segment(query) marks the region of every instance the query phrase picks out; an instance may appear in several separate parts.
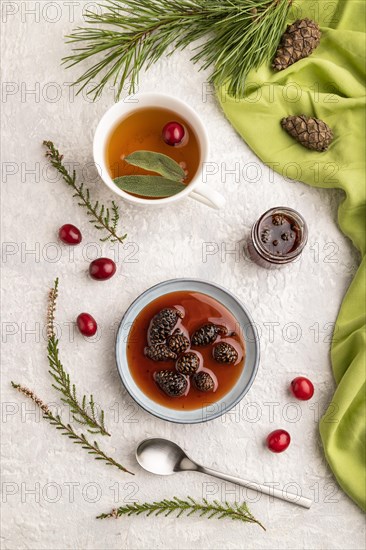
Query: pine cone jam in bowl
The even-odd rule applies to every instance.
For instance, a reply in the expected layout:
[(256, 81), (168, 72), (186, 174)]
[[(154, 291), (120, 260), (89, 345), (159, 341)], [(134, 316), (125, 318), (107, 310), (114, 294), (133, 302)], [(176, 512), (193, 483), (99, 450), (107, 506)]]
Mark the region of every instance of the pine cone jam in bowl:
[(129, 307), (121, 321), (116, 340), (116, 355), (118, 371), (126, 390), (139, 405), (150, 413), (162, 419), (179, 423), (198, 423), (217, 418), (236, 405), (248, 391), (255, 378), (259, 361), (259, 341), (255, 327), (248, 312), (236, 297), (220, 286), (204, 281), (192, 279), (176, 279), (156, 285), (139, 296)]

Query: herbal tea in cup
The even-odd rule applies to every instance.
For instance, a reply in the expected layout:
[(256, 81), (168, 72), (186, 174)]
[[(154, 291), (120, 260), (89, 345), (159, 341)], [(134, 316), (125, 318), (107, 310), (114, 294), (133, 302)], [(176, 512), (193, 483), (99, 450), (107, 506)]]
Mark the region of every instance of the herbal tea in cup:
[(209, 154), (207, 131), (198, 115), (183, 101), (164, 94), (141, 94), (132, 102), (120, 102), (111, 107), (102, 118), (95, 132), (93, 150), (95, 163), (104, 183), (117, 194), (130, 202), (146, 205), (155, 205), (166, 204), (180, 199), (188, 195), (205, 204), (218, 209), (225, 203), (223, 196), (203, 182), (203, 170)]
[[(175, 112), (162, 108), (149, 107), (136, 110), (120, 121), (112, 131), (106, 146), (106, 160), (110, 175), (115, 182), (117, 178), (133, 175), (149, 175), (154, 177), (158, 175), (151, 166), (150, 170), (128, 163), (125, 159), (132, 153), (139, 151), (147, 151), (164, 155), (175, 161), (183, 169), (182, 178), (178, 176), (177, 180), (183, 185), (190, 183), (199, 169), (200, 163), (200, 147), (195, 131), (189, 123)], [(169, 196), (165, 190), (167, 186), (162, 182), (155, 195), (150, 194), (149, 186), (150, 178), (146, 183), (136, 184), (136, 191), (133, 193), (133, 184), (124, 188), (123, 179), (119, 180), (121, 182), (120, 187), (127, 192), (143, 198), (161, 198), (165, 196)]]

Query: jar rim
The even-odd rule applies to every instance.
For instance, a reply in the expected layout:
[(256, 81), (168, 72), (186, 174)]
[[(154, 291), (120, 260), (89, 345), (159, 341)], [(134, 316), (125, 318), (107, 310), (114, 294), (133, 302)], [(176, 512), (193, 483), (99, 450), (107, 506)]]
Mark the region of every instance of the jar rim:
[[(301, 254), (307, 242), (308, 236), (308, 232), (307, 225), (303, 217), (295, 210), (289, 207), (279, 206), (280, 207), (275, 207), (268, 210), (263, 214), (260, 217), (254, 225), (252, 231), (252, 243), (257, 253), (265, 259), (273, 263), (282, 264), (291, 262)], [(263, 245), (259, 235), (259, 228), (263, 219), (276, 214), (284, 214), (294, 219), (294, 220), (299, 226), (301, 233), (300, 243), (293, 251), (281, 257), (272, 253), (266, 248)]]

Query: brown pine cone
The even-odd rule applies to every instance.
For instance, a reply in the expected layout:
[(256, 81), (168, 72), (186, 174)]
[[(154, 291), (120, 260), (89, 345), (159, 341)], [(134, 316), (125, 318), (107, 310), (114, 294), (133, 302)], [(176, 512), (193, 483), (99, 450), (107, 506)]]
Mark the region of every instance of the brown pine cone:
[(210, 375), (210, 374), (204, 371), (201, 371), (196, 374), (195, 374), (193, 378), (193, 382), (197, 390), (204, 392), (207, 392), (215, 390), (214, 389), (215, 384), (213, 379)]
[(218, 335), (227, 335), (228, 331), (227, 331), (226, 327), (221, 326), (211, 323), (207, 323), (195, 331), (191, 339), (192, 345), (197, 346), (204, 346), (213, 343), (217, 339)]
[(304, 115), (294, 115), (281, 119), (281, 125), (284, 130), (302, 145), (308, 149), (320, 152), (327, 150), (333, 139), (333, 133), (330, 127), (322, 120)]
[(158, 314), (154, 316), (150, 324), (148, 332), (148, 340), (150, 345), (161, 343), (165, 342), (167, 338), (172, 332), (179, 319), (184, 317), (184, 314), (180, 311), (174, 308), (166, 308), (161, 310)]
[(174, 360), (178, 357), (173, 351), (168, 348), (166, 344), (156, 344), (152, 346), (145, 347), (144, 352), (147, 357), (154, 361), (165, 361)]
[(188, 382), (185, 376), (179, 373), (173, 371), (167, 370), (163, 370), (155, 373), (154, 376), (154, 380), (158, 385), (168, 396), (173, 397), (178, 397), (182, 395), (186, 392), (188, 386)]
[(306, 18), (297, 20), (292, 24), (288, 26), (277, 49), (272, 65), (273, 69), (279, 71), (283, 70), (301, 59), (308, 57), (319, 45), (321, 36), (321, 32), (318, 24), (312, 20)]
[(200, 362), (199, 358), (197, 354), (193, 352), (185, 353), (179, 357), (176, 363), (176, 368), (179, 373), (187, 375), (192, 375), (198, 370)]
[(183, 333), (179, 331), (174, 331), (173, 335), (169, 336), (166, 343), (170, 350), (179, 355), (184, 352), (189, 348), (190, 344), (189, 340), (188, 339)]
[(238, 354), (234, 347), (230, 344), (226, 342), (220, 342), (214, 346), (213, 351), (213, 356), (215, 360), (219, 363), (226, 364), (232, 364), (236, 362), (238, 358)]

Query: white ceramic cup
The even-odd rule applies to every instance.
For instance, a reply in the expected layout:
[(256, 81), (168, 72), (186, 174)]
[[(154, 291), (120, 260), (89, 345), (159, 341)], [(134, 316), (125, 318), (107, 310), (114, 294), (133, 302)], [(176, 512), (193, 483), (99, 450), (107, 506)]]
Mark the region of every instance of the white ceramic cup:
[[(188, 195), (193, 198), (213, 208), (220, 209), (225, 203), (225, 199), (221, 194), (202, 181), (203, 177), (203, 168), (209, 157), (209, 143), (207, 131), (202, 121), (198, 115), (188, 104), (181, 100), (165, 94), (155, 93), (147, 93), (134, 96), (134, 98), (116, 103), (106, 112), (100, 121), (95, 132), (93, 146), (94, 161), (100, 176), (105, 184), (115, 193), (131, 203), (149, 206), (159, 206), (177, 201)], [(110, 175), (106, 161), (106, 148), (108, 139), (111, 133), (120, 122), (134, 111), (147, 107), (160, 107), (174, 111), (189, 123), (196, 133), (200, 148), (200, 166), (191, 182), (181, 192), (169, 197), (157, 199), (147, 199), (134, 196), (120, 189), (113, 181)]]

